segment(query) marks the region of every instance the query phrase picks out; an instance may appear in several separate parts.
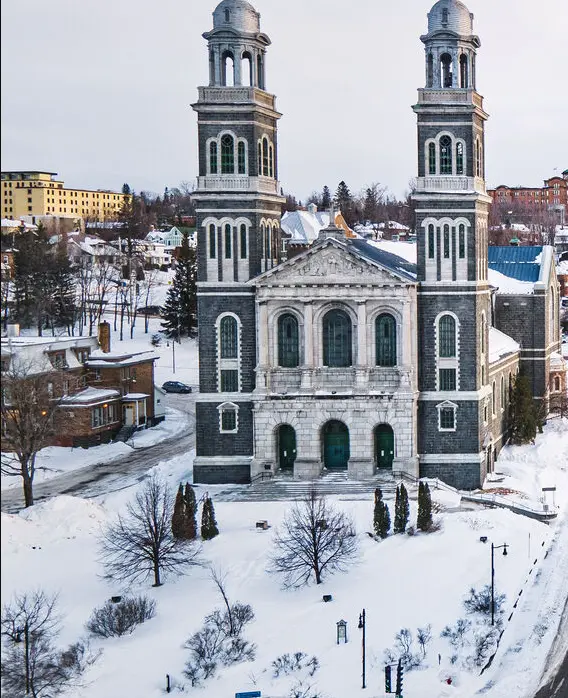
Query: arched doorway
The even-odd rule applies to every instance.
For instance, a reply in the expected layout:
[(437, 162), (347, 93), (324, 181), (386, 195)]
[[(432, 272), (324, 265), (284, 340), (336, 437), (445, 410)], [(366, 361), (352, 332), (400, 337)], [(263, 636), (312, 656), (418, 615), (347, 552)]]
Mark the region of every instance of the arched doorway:
[(375, 446), (375, 457), (377, 469), (392, 469), (394, 458), (394, 432), (390, 425), (382, 424), (375, 428), (374, 436)]
[(287, 424), (283, 424), (278, 428), (277, 433), (278, 467), (282, 470), (293, 470), (297, 452), (296, 449), (296, 436), (294, 428)]
[(350, 454), (349, 445), (349, 431), (345, 424), (336, 420), (332, 420), (325, 424), (322, 431), (323, 443), (323, 454), (324, 466), (328, 469), (338, 470), (347, 469)]

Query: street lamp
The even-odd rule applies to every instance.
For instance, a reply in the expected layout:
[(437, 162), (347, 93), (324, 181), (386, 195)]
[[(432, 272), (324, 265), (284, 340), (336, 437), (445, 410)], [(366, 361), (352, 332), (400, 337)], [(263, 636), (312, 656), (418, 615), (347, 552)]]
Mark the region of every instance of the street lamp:
[(503, 549), (503, 556), (507, 556), (508, 552), (507, 551), (508, 545), (505, 543), (499, 546), (495, 546), (492, 542), (491, 547), (491, 624), (493, 627), (494, 623), (495, 608), (494, 587), (495, 574), (494, 565), (494, 551), (499, 549)]
[(366, 642), (366, 638), (365, 634), (366, 630), (366, 613), (364, 608), (359, 616), (358, 628), (362, 630), (362, 688), (365, 689), (366, 687), (366, 667), (365, 662)]

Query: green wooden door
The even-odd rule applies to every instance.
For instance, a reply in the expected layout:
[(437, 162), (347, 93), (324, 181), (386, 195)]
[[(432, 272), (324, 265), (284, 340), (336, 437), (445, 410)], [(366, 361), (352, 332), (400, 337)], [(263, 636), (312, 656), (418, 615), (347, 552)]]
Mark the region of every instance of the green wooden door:
[(376, 462), (379, 469), (392, 469), (394, 458), (394, 433), (392, 429), (389, 425), (381, 425), (376, 428), (375, 433)]
[(349, 457), (349, 433), (347, 427), (342, 423), (338, 421), (331, 421), (326, 424), (324, 428), (324, 464), (327, 469), (347, 469)]
[(278, 450), (279, 468), (285, 470), (293, 469), (296, 456), (296, 437), (295, 430), (290, 425), (282, 425), (278, 431)]

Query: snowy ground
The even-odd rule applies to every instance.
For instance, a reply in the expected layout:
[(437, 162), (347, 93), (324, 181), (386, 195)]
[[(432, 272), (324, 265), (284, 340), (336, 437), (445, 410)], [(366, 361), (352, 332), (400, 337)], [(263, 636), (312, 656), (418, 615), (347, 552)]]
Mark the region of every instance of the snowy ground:
[[(291, 680), (272, 681), (270, 664), (280, 654), (299, 651), (317, 655), (322, 665), (313, 680), (327, 698), (349, 698), (360, 693), (361, 646), (357, 620), (363, 607), (367, 615), (367, 697), (383, 698), (383, 650), (393, 644), (395, 633), (403, 627), (415, 628), (431, 623), (434, 637), (424, 668), (405, 675), (405, 696), (412, 698), (472, 697), (481, 689), (494, 698), (532, 698), (554, 637), (566, 594), (565, 583), (568, 568), (568, 522), (566, 516), (566, 487), (562, 484), (559, 518), (551, 527), (501, 509), (441, 513), (442, 530), (429, 535), (393, 536), (379, 544), (366, 535), (372, 524), (372, 501), (336, 501), (336, 505), (354, 516), (362, 553), (347, 573), (334, 576), (321, 585), (291, 592), (281, 590), (279, 580), (265, 572), (273, 534), (290, 503), (282, 502), (245, 503), (217, 502), (216, 510), (221, 536), (203, 544), (203, 559), (227, 571), (230, 597), (252, 604), (257, 615), (246, 636), (258, 645), (257, 661), (224, 670), (201, 689), (188, 689), (189, 693), (210, 698), (232, 696), (236, 691), (261, 690), (263, 698), (286, 696)], [(7, 600), (13, 592), (39, 586), (58, 593), (65, 617), (63, 643), (81, 636), (92, 608), (124, 590), (103, 582), (97, 558), (97, 531), (135, 494), (132, 488), (92, 501), (60, 496), (17, 516), (2, 514), (3, 600)], [(201, 626), (204, 616), (221, 602), (204, 569), (194, 567), (186, 577), (167, 582), (161, 589), (142, 588), (158, 601), (158, 615), (126, 638), (92, 642), (95, 649), (103, 648), (103, 655), (85, 678), (88, 685), (72, 692), (73, 698), (157, 698), (163, 694), (166, 672), (180, 680), (188, 654), (182, 643)], [(507, 594), (507, 617), (521, 589), (525, 592), (505, 630), (495, 663), (482, 677), (450, 664), (450, 646), (438, 636), (443, 627), (464, 616), (462, 598), (469, 588), (490, 582), (490, 548), (479, 540), (484, 535), (496, 544), (509, 543), (509, 556), (495, 558), (497, 591)], [(535, 474), (536, 489), (564, 465), (550, 458), (567, 447), (568, 433), (558, 426), (539, 439), (537, 446), (511, 450), (499, 470), (517, 463), (524, 467), (523, 483)], [(156, 468), (174, 486), (191, 476), (185, 454)], [(348, 623), (349, 644), (337, 646), (335, 624), (343, 617)], [(256, 530), (255, 521), (266, 518), (272, 527), (267, 531)], [(445, 492), (437, 498), (444, 507), (454, 505)], [(323, 593), (333, 594), (333, 603), (322, 603)], [(451, 675), (453, 685), (444, 683)]]

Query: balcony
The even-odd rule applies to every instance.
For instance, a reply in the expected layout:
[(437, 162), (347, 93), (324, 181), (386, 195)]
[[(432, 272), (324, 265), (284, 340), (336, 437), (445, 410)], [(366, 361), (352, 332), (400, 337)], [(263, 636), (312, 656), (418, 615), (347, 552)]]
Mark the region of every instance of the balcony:
[(486, 194), (485, 182), (482, 178), (474, 177), (444, 175), (446, 176), (430, 176), (417, 178), (416, 185), (416, 192), (432, 192), (455, 193), (474, 192)]
[(294, 394), (300, 392), (304, 394), (328, 393), (354, 391), (361, 393), (376, 392), (395, 393), (401, 385), (401, 370), (396, 368), (366, 367), (355, 367), (337, 368), (321, 367), (312, 369), (304, 368), (289, 369), (281, 368), (275, 368), (259, 372), (257, 386), (261, 391), (265, 385), (267, 393), (275, 395)]
[(250, 177), (246, 175), (222, 174), (224, 175), (208, 175), (198, 177), (197, 186), (197, 192), (219, 192), (233, 191), (244, 192), (257, 192), (278, 195), (280, 191), (280, 186), (278, 181), (272, 178), (264, 177)]
[(252, 103), (275, 110), (275, 97), (271, 94), (253, 87), (241, 87), (198, 87), (199, 102), (212, 103)]
[(435, 104), (433, 105), (446, 104), (473, 105), (483, 110), (483, 97), (473, 89), (461, 89), (457, 88), (451, 89), (435, 89), (427, 88), (418, 90), (419, 94), (418, 104), (421, 105)]

